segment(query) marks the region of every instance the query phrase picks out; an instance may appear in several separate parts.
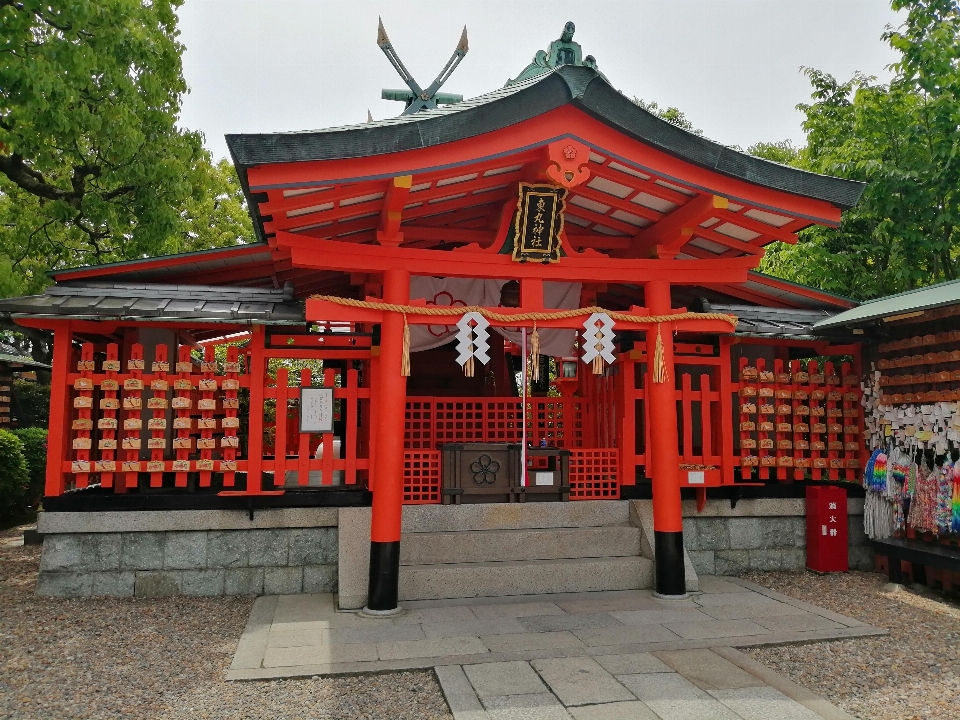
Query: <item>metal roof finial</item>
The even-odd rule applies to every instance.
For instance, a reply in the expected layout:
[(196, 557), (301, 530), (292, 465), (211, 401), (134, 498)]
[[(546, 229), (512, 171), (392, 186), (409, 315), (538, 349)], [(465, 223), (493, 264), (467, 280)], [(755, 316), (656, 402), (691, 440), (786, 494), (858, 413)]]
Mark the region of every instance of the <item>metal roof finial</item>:
[(452, 104), (462, 101), (464, 96), (438, 92), (441, 86), (447, 81), (469, 50), (466, 25), (464, 27), (459, 42), (453, 54), (432, 84), (425, 89), (421, 88), (412, 75), (406, 68), (392, 44), (380, 18), (378, 29), (377, 43), (410, 90), (399, 90), (383, 89), (381, 99), (403, 101), (407, 106), (401, 115), (408, 115), (424, 109), (435, 109), (439, 103)]

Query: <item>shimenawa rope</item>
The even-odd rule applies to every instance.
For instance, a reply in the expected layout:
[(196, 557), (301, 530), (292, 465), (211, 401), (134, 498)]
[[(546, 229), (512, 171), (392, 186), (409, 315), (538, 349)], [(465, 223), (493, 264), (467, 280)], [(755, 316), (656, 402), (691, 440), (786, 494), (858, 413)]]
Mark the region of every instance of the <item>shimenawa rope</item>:
[[(433, 316), (461, 315), (475, 311), (487, 319), (501, 322), (534, 321), (534, 330), (531, 338), (533, 373), (534, 380), (539, 380), (539, 337), (536, 326), (536, 321), (560, 319), (591, 315), (597, 312), (604, 313), (613, 319), (627, 322), (656, 323), (656, 338), (653, 362), (653, 381), (658, 384), (668, 381), (668, 376), (664, 359), (660, 327), (661, 322), (673, 322), (690, 319), (717, 320), (728, 322), (734, 329), (739, 321), (735, 316), (723, 313), (702, 313), (688, 312), (665, 315), (642, 316), (616, 311), (607, 310), (595, 306), (564, 310), (535, 311), (522, 313), (501, 313), (479, 306), (419, 306), (346, 298), (324, 295), (315, 295), (310, 298), (325, 301), (345, 306), (401, 313), (404, 317), (402, 375), (410, 376), (409, 345), (409, 330), (406, 314)], [(465, 369), (468, 378), (473, 376), (472, 355), (468, 360)], [(602, 372), (602, 361), (594, 363), (594, 373)]]

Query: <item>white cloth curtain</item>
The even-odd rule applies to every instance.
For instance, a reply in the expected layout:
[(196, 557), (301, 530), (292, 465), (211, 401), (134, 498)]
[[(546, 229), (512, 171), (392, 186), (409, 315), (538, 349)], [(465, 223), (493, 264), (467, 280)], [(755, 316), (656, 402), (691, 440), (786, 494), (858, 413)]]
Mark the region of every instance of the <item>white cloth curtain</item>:
[[(426, 276), (413, 276), (411, 280), (410, 299), (425, 299), (428, 305), (449, 306), (471, 306), (497, 307), (500, 303), (500, 292), (506, 281), (459, 278), (442, 278)], [(442, 346), (451, 341), (457, 332), (456, 325), (459, 316), (454, 315), (438, 319), (435, 325), (410, 325), (410, 352), (418, 352)], [(581, 283), (544, 282), (544, 307), (550, 309), (573, 309), (579, 306)], [(557, 357), (568, 357), (573, 355), (576, 330), (540, 329), (541, 355)], [(516, 344), (520, 344), (520, 331), (516, 329), (494, 328), (502, 335)]]

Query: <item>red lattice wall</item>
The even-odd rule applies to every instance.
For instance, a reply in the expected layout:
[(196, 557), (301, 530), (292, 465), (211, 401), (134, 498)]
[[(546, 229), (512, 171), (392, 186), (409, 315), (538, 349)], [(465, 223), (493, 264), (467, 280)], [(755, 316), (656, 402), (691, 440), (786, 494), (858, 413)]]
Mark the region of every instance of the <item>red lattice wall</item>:
[(441, 455), (440, 451), (425, 450), (413, 451), (407, 450), (404, 454), (404, 481), (403, 504), (439, 504), (441, 500)]
[(570, 500), (619, 499), (620, 494), (618, 478), (619, 472), (619, 453), (616, 448), (608, 449), (577, 449), (572, 451), (570, 458)]

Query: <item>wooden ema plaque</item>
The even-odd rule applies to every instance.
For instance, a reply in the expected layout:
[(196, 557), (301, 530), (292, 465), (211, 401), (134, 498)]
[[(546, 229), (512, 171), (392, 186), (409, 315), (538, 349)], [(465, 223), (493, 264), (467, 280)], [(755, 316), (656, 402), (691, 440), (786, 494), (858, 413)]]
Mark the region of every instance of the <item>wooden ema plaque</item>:
[(816, 361), (808, 361), (805, 367), (798, 359), (786, 366), (777, 359), (772, 370), (767, 368), (764, 359), (758, 360), (756, 367), (750, 366), (746, 358), (741, 358), (739, 386), (741, 477), (748, 480), (755, 472), (762, 481), (774, 475), (779, 480), (821, 479), (857, 481), (863, 457), (863, 420), (860, 405), (860, 387), (849, 363), (844, 363), (839, 374), (832, 362), (825, 363), (821, 373)]

